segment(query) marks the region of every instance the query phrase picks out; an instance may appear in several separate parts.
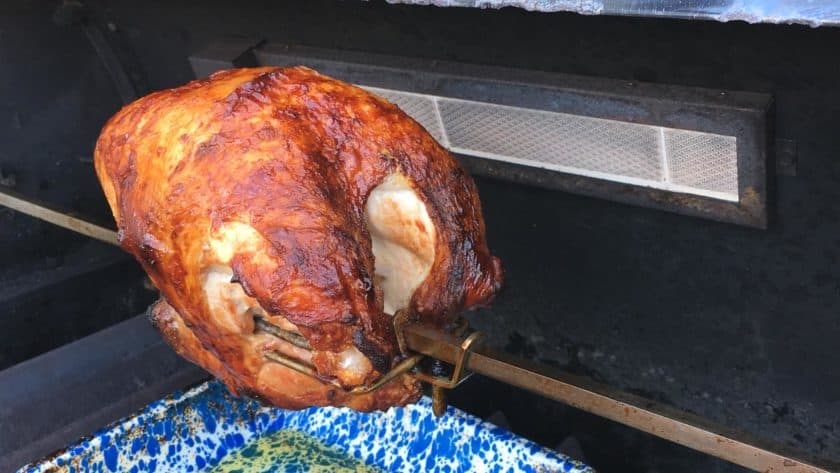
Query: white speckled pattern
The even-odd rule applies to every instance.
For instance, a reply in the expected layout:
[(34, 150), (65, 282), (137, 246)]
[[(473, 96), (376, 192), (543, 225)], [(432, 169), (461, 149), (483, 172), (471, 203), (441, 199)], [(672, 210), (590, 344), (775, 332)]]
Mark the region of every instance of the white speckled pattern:
[(175, 471), (192, 472), (203, 471), (215, 465), (231, 451), (238, 449), (256, 437), (287, 429), (303, 432), (365, 463), (393, 472), (459, 472), (463, 471), (526, 472), (592, 472), (589, 467), (451, 407), (445, 416), (436, 419), (432, 413), (430, 400), (425, 398), (415, 405), (369, 414), (338, 408), (315, 408), (299, 411), (261, 407), (255, 401), (232, 397), (219, 382), (208, 382), (190, 390), (153, 403), (139, 413), (94, 434), (91, 439), (85, 440), (44, 461), (21, 468), (21, 472), (50, 472)]

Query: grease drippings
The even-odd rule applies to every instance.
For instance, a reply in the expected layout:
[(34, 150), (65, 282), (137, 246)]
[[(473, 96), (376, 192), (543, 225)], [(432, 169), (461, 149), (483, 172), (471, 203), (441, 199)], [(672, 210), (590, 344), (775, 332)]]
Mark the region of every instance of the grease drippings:
[(357, 459), (352, 458), (335, 448), (327, 446), (318, 440), (303, 433), (291, 430), (281, 430), (272, 434), (261, 437), (224, 457), (220, 463), (209, 471), (213, 473), (246, 473), (284, 471), (315, 473), (379, 473), (384, 471), (376, 467), (368, 465)]

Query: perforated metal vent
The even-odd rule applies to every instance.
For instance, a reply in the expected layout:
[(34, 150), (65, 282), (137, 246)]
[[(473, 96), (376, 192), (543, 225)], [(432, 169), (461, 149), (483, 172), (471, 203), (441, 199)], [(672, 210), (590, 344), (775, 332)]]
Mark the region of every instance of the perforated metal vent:
[(364, 87), (395, 104), (420, 123), (443, 145), (453, 152), (624, 183), (736, 202), (739, 198), (736, 137), (653, 126), (561, 113), (551, 112), (371, 87)]

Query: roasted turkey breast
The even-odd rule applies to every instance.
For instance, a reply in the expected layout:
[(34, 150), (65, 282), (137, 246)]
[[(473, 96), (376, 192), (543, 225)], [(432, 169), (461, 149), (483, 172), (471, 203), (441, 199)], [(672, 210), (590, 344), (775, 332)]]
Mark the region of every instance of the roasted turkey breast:
[[(464, 310), (489, 304), (502, 285), (500, 261), (488, 252), (479, 199), (474, 182), (454, 158), (417, 123), (391, 103), (364, 90), (303, 67), (242, 69), (222, 71), (178, 88), (153, 93), (123, 108), (103, 128), (95, 149), (95, 168), (118, 226), (121, 246), (137, 258), (163, 296), (151, 310), (151, 319), (175, 350), (224, 381), (233, 392), (251, 395), (279, 407), (300, 408), (315, 405), (342, 405), (365, 411), (413, 402), (420, 394), (419, 385), (407, 374), (366, 395), (348, 394), (350, 388), (371, 385), (401, 359), (391, 318), (399, 310), (420, 322), (444, 329)], [(255, 316), (307, 340), (311, 351), (256, 329)], [(311, 377), (266, 359), (266, 352), (277, 352), (315, 367), (318, 377)]]

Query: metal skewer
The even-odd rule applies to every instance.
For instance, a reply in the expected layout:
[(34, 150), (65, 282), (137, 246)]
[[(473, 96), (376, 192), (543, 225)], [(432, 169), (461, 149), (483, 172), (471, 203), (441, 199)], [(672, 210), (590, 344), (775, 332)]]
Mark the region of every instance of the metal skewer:
[(118, 245), (117, 235), (115, 231), (72, 216), (64, 212), (50, 208), (46, 204), (39, 203), (8, 190), (1, 190), (0, 195), (0, 205), (78, 233), (100, 241), (114, 245)]
[(310, 350), (311, 348), (305, 337), (297, 333), (282, 329), (268, 322), (267, 320), (260, 316), (255, 316), (254, 319), (256, 328), (259, 330), (270, 334), (303, 349)]
[[(402, 330), (398, 336), (411, 354), (372, 386), (354, 388), (350, 393), (365, 393), (373, 391), (399, 375), (415, 370), (421, 357), (425, 356), (454, 365), (455, 373), (449, 381), (416, 370), (413, 375), (419, 379), (433, 384), (437, 399), (442, 399), (442, 389), (454, 387), (466, 378), (465, 373), (469, 371), (524, 389), (687, 447), (760, 472), (827, 473), (840, 470), (840, 465), (793, 452), (789, 449), (713, 423), (701, 417), (593, 382), (588, 379), (528, 362), (488, 348), (476, 347), (477, 332), (464, 338), (414, 324), (401, 324)], [(117, 244), (116, 232), (40, 205), (18, 196), (0, 191), (0, 204), (107, 243)], [(267, 320), (258, 317), (257, 328), (306, 350), (308, 345), (303, 337), (270, 324)], [(268, 359), (317, 378), (313, 368), (278, 354), (268, 354)]]

